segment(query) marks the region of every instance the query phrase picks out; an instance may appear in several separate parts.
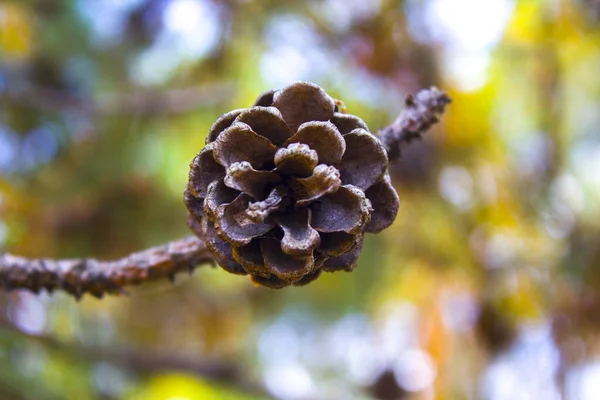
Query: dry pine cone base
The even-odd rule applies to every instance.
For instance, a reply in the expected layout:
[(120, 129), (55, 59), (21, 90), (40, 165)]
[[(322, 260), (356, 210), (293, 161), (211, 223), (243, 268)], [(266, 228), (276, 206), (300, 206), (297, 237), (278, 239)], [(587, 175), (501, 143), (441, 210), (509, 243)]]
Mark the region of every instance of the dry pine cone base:
[(221, 267), (232, 274), (249, 275), (255, 283), (272, 288), (306, 284), (317, 278), (321, 272), (350, 271), (355, 268), (361, 250), (365, 232), (376, 233), (389, 226), (396, 217), (400, 200), (389, 179), (387, 154), (379, 139), (370, 133), (366, 124), (358, 117), (338, 112), (334, 101), (320, 86), (301, 81), (278, 91), (269, 91), (261, 94), (253, 106), (222, 115), (213, 125), (207, 136), (206, 145), (192, 161), (184, 199), (190, 214), (187, 222), (196, 235), (203, 239)]

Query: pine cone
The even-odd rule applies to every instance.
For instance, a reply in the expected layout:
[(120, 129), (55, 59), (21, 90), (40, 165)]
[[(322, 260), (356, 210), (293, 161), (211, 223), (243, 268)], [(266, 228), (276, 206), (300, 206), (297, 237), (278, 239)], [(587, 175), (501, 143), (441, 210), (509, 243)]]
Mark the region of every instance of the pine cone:
[(262, 93), (252, 107), (233, 111), (220, 117), (210, 129), (205, 146), (191, 163), (185, 199), (190, 215), (188, 222), (192, 230), (205, 241), (220, 266), (229, 272), (242, 275), (249, 274), (254, 282), (272, 288), (305, 284), (317, 278), (321, 271), (354, 270), (362, 247), (364, 232), (378, 232), (392, 224), (398, 210), (399, 199), (389, 179), (387, 155), (379, 139), (370, 133), (366, 125), (360, 118), (338, 112), (334, 100), (315, 84), (302, 82), (293, 84), (281, 90)]

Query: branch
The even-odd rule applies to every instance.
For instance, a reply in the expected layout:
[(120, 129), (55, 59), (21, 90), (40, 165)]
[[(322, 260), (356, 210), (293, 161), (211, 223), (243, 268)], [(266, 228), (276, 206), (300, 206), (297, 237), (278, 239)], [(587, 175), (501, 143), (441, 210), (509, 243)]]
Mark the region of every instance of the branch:
[(127, 93), (104, 94), (96, 98), (87, 98), (56, 90), (38, 87), (21, 90), (6, 90), (0, 93), (0, 99), (6, 99), (13, 102), (40, 109), (54, 111), (60, 111), (71, 110), (103, 115), (165, 115), (185, 113), (203, 106), (213, 105), (225, 102), (231, 98), (233, 89), (231, 84), (209, 84), (201, 86), (157, 92), (147, 91), (142, 91)]
[[(124, 286), (141, 284), (147, 281), (169, 278), (173, 279), (176, 273), (185, 270), (191, 271), (203, 262), (213, 261), (213, 256), (201, 239), (192, 236), (160, 246), (132, 254), (120, 260), (104, 262), (92, 258), (69, 260), (31, 259), (9, 254), (0, 255), (0, 286), (6, 290), (27, 289), (37, 293), (44, 288), (48, 291), (63, 290), (79, 299), (86, 292), (100, 299), (105, 294), (120, 294), (124, 292)], [(437, 123), (446, 105), (452, 101), (444, 92), (434, 87), (421, 91), (415, 97), (408, 95), (405, 101), (406, 107), (392, 124), (379, 132), (379, 136), (387, 150), (390, 161), (396, 161), (400, 156), (402, 147), (421, 137), (433, 124)]]
[(63, 290), (79, 299), (86, 292), (100, 299), (105, 294), (122, 294), (126, 285), (137, 285), (148, 281), (166, 278), (173, 279), (175, 274), (182, 271), (191, 271), (201, 264), (213, 260), (211, 253), (200, 239), (190, 236), (163, 245), (132, 254), (120, 260), (104, 262), (91, 258), (66, 260), (32, 259), (6, 254), (0, 256), (0, 286), (6, 290), (19, 289), (27, 289), (35, 293), (45, 288), (49, 293), (55, 290)]
[(420, 91), (415, 97), (411, 95), (406, 96), (405, 103), (405, 108), (393, 123), (379, 131), (378, 135), (387, 151), (390, 162), (394, 162), (401, 157), (401, 149), (415, 140), (421, 138), (423, 134), (439, 121), (440, 116), (444, 112), (445, 106), (451, 102), (450, 97), (444, 92), (432, 86), (432, 88)]
[(3, 321), (0, 324), (0, 332), (26, 338), (39, 343), (48, 348), (62, 353), (70, 357), (89, 362), (105, 361), (120, 367), (128, 369), (140, 374), (147, 373), (154, 373), (168, 371), (177, 371), (190, 373), (241, 391), (245, 393), (266, 396), (266, 392), (258, 383), (248, 379), (246, 372), (240, 364), (210, 356), (205, 357), (150, 351), (146, 349), (117, 346), (98, 346), (73, 342), (65, 342), (51, 336), (25, 333)]

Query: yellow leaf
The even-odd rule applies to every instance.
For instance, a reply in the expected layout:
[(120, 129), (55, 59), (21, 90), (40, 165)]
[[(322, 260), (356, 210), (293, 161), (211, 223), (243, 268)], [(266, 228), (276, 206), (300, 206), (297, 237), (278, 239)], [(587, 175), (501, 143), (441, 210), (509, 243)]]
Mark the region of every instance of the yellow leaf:
[(19, 4), (11, 3), (6, 4), (0, 4), (0, 53), (5, 60), (10, 61), (20, 61), (27, 58), (31, 55), (33, 42), (32, 39), (33, 29), (31, 16), (27, 8)]
[(249, 400), (256, 397), (247, 396), (228, 389), (219, 387), (194, 376), (183, 374), (172, 373), (154, 376), (145, 387), (125, 397), (126, 400), (235, 400)]

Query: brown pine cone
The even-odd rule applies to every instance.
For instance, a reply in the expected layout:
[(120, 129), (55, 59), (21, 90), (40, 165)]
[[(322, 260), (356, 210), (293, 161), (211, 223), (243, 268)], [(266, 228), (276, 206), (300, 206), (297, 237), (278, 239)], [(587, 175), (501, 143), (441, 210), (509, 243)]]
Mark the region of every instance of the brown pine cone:
[(317, 278), (321, 271), (354, 270), (362, 247), (364, 232), (379, 232), (393, 222), (398, 211), (399, 199), (389, 180), (387, 155), (379, 139), (370, 133), (366, 125), (360, 118), (338, 112), (334, 100), (315, 84), (300, 81), (281, 90), (262, 93), (252, 107), (233, 111), (220, 117), (211, 128), (204, 147), (191, 163), (185, 199), (190, 215), (188, 222), (192, 230), (205, 241), (220, 266), (228, 272), (251, 276), (254, 282), (272, 288), (305, 284)]

